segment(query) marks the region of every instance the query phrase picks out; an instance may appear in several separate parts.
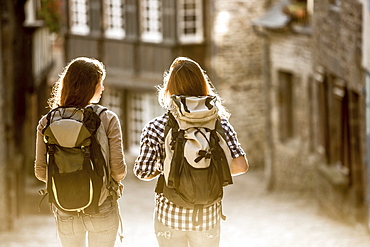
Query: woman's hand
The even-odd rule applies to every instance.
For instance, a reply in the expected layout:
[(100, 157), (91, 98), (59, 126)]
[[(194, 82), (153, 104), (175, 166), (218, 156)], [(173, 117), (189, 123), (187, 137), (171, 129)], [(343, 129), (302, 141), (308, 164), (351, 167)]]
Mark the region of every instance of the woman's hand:
[(248, 171), (249, 167), (248, 161), (244, 156), (240, 156), (238, 157), (233, 159), (231, 165), (231, 175), (235, 176), (243, 174)]
[(160, 171), (156, 170), (155, 171), (155, 172), (151, 174), (144, 178), (142, 179), (145, 180), (151, 180), (158, 176), (159, 174), (160, 176)]

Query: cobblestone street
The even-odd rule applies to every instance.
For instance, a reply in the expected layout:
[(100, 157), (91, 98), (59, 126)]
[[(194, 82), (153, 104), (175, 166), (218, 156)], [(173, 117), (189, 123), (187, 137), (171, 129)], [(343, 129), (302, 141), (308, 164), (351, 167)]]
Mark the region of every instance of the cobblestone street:
[[(314, 202), (302, 196), (286, 193), (266, 193), (262, 185), (263, 175), (261, 171), (251, 171), (244, 175), (234, 178), (234, 185), (225, 189), (224, 209), (227, 219), (222, 225), (221, 247), (332, 247), (365, 247), (370, 246), (370, 235), (361, 227), (350, 226), (330, 219), (319, 213)], [(117, 243), (117, 246), (138, 247), (146, 247), (157, 246), (152, 224), (155, 181), (147, 182), (139, 181), (130, 173), (125, 181), (125, 194), (120, 200), (121, 213), (124, 223), (124, 238), (123, 243)], [(22, 217), (18, 223), (19, 227), (18, 231), (0, 234), (0, 246), (9, 247), (50, 247), (59, 246), (53, 218), (51, 214), (37, 213), (37, 206), (39, 198), (35, 196), (29, 207), (35, 207), (29, 213)], [(46, 204), (43, 211), (48, 211)]]

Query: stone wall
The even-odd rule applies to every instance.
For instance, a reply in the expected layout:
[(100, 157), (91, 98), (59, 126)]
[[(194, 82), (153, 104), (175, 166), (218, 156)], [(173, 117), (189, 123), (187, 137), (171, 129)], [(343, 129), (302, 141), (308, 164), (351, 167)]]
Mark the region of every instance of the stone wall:
[[(337, 6), (330, 4), (328, 0), (315, 2), (315, 12), (314, 25), (315, 29), (314, 38), (314, 68), (324, 76), (342, 79), (349, 94), (349, 100), (348, 104), (349, 112), (348, 121), (350, 137), (348, 142), (350, 155), (349, 161), (350, 165), (350, 173), (347, 175), (343, 175), (336, 171), (334, 164), (322, 164), (321, 169), (323, 171), (318, 178), (318, 197), (320, 206), (332, 215), (338, 217), (342, 217), (352, 222), (363, 222), (365, 219), (364, 214), (366, 186), (366, 173), (364, 169), (365, 165), (366, 150), (365, 113), (365, 82), (364, 75), (361, 64), (362, 56), (362, 4), (357, 0), (342, 0), (341, 5)], [(347, 183), (334, 183), (341, 178)]]
[(348, 82), (351, 89), (358, 90), (362, 90), (363, 84), (363, 80), (361, 71), (362, 31), (362, 4), (357, 0), (342, 0), (340, 6), (334, 6), (330, 4), (328, 0), (315, 2), (314, 28), (315, 26), (314, 44), (316, 51), (314, 55), (315, 60), (315, 64), (322, 65), (326, 68), (328, 72), (333, 73)]
[(238, 134), (239, 141), (247, 154), (251, 167), (255, 167), (262, 166), (264, 161), (264, 152), (263, 148), (265, 115), (265, 103), (262, 73), (262, 39), (255, 34), (252, 29), (251, 20), (260, 16), (263, 12), (264, 1), (236, 0), (222, 1), (224, 0), (218, 0), (214, 2), (213, 8), (214, 13), (212, 45), (212, 68), (214, 72), (211, 78), (232, 115), (230, 120)]
[[(6, 203), (7, 199), (6, 171), (6, 152), (1, 151), (0, 154), (0, 208), (6, 210), (1, 210), (0, 217), (0, 222), (2, 222), (0, 229), (1, 232), (7, 229), (8, 220), (6, 211), (7, 207)], [(6, 126), (5, 119), (3, 116), (4, 106), (4, 94), (5, 90), (4, 85), (5, 78), (3, 70), (3, 66), (2, 59), (0, 59), (0, 117), (0, 150), (6, 150), (5, 126)], [(0, 21), (0, 47), (2, 47), (2, 24)], [(0, 49), (0, 55), (4, 56), (3, 55)]]
[[(310, 120), (312, 117), (312, 104), (310, 96), (310, 91), (313, 83), (312, 76), (312, 35), (294, 33), (287, 31), (280, 33), (270, 33), (270, 40), (271, 76), (272, 84), (271, 91), (273, 135), (274, 161), (273, 167), (274, 175), (274, 189), (283, 189), (305, 191), (313, 192), (315, 187), (315, 169), (316, 157), (310, 149), (313, 124)], [(290, 72), (293, 76), (293, 136), (288, 140), (282, 141), (280, 137), (279, 128), (279, 102), (278, 98), (279, 78), (278, 79), (279, 71)]]

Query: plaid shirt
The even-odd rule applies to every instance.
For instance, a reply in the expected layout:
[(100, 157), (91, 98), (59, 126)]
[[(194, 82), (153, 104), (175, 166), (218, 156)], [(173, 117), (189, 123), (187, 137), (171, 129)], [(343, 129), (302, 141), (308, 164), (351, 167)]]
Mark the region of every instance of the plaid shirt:
[[(165, 141), (164, 131), (165, 125), (168, 120), (168, 116), (165, 114), (154, 119), (147, 124), (142, 131), (140, 153), (135, 162), (134, 169), (134, 173), (138, 178), (142, 179), (146, 178), (157, 170), (162, 172), (164, 159), (164, 139)], [(155, 209), (158, 220), (167, 226), (178, 230), (191, 231), (202, 231), (211, 229), (219, 222), (221, 215), (221, 202), (215, 203), (215, 204), (203, 209), (203, 223), (198, 226), (193, 225), (192, 220), (193, 210), (186, 208), (177, 206), (170, 201), (161, 193), (156, 195), (156, 207)], [(226, 141), (231, 151), (232, 159), (245, 154), (239, 143), (234, 129), (226, 119), (222, 119), (221, 123), (226, 135)]]

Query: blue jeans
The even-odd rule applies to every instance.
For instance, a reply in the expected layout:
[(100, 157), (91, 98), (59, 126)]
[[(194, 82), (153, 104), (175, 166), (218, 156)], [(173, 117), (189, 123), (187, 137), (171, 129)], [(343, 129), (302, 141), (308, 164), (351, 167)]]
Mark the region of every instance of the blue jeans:
[(174, 247), (172, 246), (181, 247), (218, 247), (220, 240), (220, 222), (212, 229), (205, 231), (186, 231), (176, 230), (168, 227), (164, 225), (156, 218), (154, 221), (155, 228), (155, 232), (159, 246), (162, 247)]
[(119, 209), (117, 201), (107, 199), (99, 208), (99, 213), (88, 215), (74, 216), (59, 210), (55, 210), (55, 214), (58, 233), (61, 243), (63, 247), (85, 247), (88, 240), (88, 247), (114, 247), (117, 235), (119, 224)]

